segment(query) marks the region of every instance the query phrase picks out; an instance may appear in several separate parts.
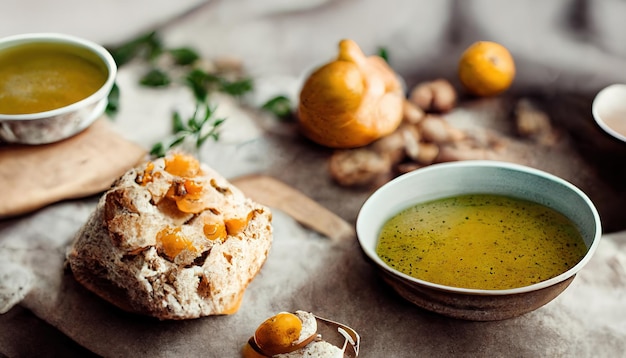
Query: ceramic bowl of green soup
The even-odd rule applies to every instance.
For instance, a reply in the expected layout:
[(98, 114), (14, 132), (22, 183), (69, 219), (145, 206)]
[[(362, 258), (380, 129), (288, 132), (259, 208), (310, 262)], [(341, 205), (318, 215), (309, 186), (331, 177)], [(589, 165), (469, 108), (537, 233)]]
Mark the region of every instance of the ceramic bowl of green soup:
[(68, 138), (84, 130), (103, 114), (107, 105), (108, 95), (114, 85), (117, 69), (116, 65), (110, 53), (100, 45), (87, 40), (63, 34), (49, 33), (33, 33), (11, 36), (0, 39), (0, 142), (31, 144), (43, 144), (55, 142)]
[(577, 273), (590, 259), (598, 246), (601, 235), (601, 223), (597, 210), (591, 200), (578, 188), (557, 176), (525, 166), (495, 161), (462, 161), (433, 165), (402, 175), (382, 186), (365, 201), (358, 215), (356, 226), (359, 243), (367, 258), (376, 265), (385, 281), (403, 297), (421, 308), (454, 318), (478, 321), (488, 321), (512, 318), (537, 309), (554, 299), (568, 287)]

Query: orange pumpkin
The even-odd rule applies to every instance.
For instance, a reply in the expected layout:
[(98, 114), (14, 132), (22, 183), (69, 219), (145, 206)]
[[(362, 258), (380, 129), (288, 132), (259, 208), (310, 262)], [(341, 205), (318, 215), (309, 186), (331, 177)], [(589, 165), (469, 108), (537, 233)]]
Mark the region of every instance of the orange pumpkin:
[(401, 123), (404, 98), (402, 86), (396, 74), (380, 56), (365, 56), (359, 47), (353, 40), (340, 40), (338, 57), (315, 71), (307, 78), (301, 90), (298, 111), (299, 121), (303, 134), (318, 144), (332, 148), (351, 148), (364, 146), (394, 131)]

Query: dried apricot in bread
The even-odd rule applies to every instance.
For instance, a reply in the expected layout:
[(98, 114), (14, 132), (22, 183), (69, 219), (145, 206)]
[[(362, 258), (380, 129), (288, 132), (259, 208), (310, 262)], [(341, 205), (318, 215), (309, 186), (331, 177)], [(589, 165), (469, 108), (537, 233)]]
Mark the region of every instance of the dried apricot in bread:
[(238, 310), (244, 291), (265, 262), (272, 242), (271, 212), (268, 208), (252, 201), (217, 172), (188, 155), (173, 153), (165, 157), (144, 163), (123, 174), (101, 198), (94, 212), (77, 234), (67, 257), (69, 265), (77, 281), (106, 300), (127, 311), (148, 315), (161, 319), (191, 319), (209, 315), (232, 314)]

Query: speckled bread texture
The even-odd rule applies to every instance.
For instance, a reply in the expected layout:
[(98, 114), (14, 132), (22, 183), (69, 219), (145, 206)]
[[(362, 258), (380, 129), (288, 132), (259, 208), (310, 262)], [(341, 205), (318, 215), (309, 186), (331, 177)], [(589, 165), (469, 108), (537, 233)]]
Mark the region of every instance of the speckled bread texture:
[[(167, 159), (160, 158), (143, 164), (129, 171), (116, 181), (100, 200), (95, 211), (77, 234), (67, 256), (69, 266), (77, 281), (104, 299), (126, 311), (152, 316), (161, 319), (191, 319), (209, 315), (232, 314), (238, 310), (245, 290), (265, 262), (272, 240), (271, 213), (269, 209), (251, 200), (214, 170), (200, 163), (198, 172), (191, 177), (176, 175), (166, 171)], [(186, 188), (202, 188), (201, 195), (185, 202)], [(221, 238), (210, 236), (215, 223), (219, 223), (224, 233)], [(181, 199), (183, 209), (191, 203), (193, 212), (182, 212), (174, 199)]]

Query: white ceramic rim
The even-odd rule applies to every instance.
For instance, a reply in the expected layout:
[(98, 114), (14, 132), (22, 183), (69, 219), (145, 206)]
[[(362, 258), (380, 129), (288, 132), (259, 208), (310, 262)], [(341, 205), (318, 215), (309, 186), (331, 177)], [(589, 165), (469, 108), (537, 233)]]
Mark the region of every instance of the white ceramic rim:
[[(435, 289), (461, 294), (484, 295), (496, 296), (503, 295), (519, 294), (543, 289), (566, 280), (574, 275), (588, 263), (599, 245), (602, 233), (601, 224), (599, 214), (595, 206), (585, 193), (577, 187), (562, 178), (537, 169), (522, 165), (499, 161), (483, 160), (468, 160), (464, 161), (434, 164), (397, 177), (376, 190), (364, 203), (357, 217), (356, 226), (357, 237), (360, 245), (366, 255), (377, 265), (388, 272), (405, 280)], [(583, 258), (573, 267), (559, 275), (541, 282), (519, 288), (496, 290), (461, 288), (434, 283), (412, 277), (388, 266), (376, 253), (374, 247), (364, 245), (361, 238), (364, 234), (365, 226), (362, 213), (369, 210), (375, 210), (374, 204), (380, 197), (385, 195), (385, 191), (399, 182), (410, 180), (412, 176), (420, 175), (425, 172), (439, 170), (448, 167), (495, 167), (518, 171), (547, 179), (570, 190), (585, 202), (594, 217), (595, 231), (591, 245)], [(388, 218), (396, 213), (390, 213)]]
[[(622, 101), (626, 101), (626, 84), (613, 84), (606, 87), (597, 93), (592, 103), (592, 115), (595, 121), (606, 133), (623, 142), (626, 142), (626, 135), (620, 133), (615, 130), (606, 123), (602, 118), (600, 114), (600, 108), (606, 105), (607, 97), (611, 95), (615, 91), (622, 91), (625, 95)], [(626, 117), (624, 120), (626, 121)]]
[(31, 42), (39, 42), (62, 43), (73, 45), (90, 50), (100, 58), (108, 71), (108, 76), (104, 84), (95, 92), (89, 96), (79, 101), (66, 106), (43, 112), (24, 114), (0, 114), (0, 120), (26, 121), (52, 117), (70, 112), (96, 102), (107, 97), (112, 88), (116, 78), (117, 72), (117, 66), (111, 54), (102, 46), (91, 41), (74, 36), (58, 33), (26, 33), (7, 37), (0, 39), (0, 46), (25, 44)]

